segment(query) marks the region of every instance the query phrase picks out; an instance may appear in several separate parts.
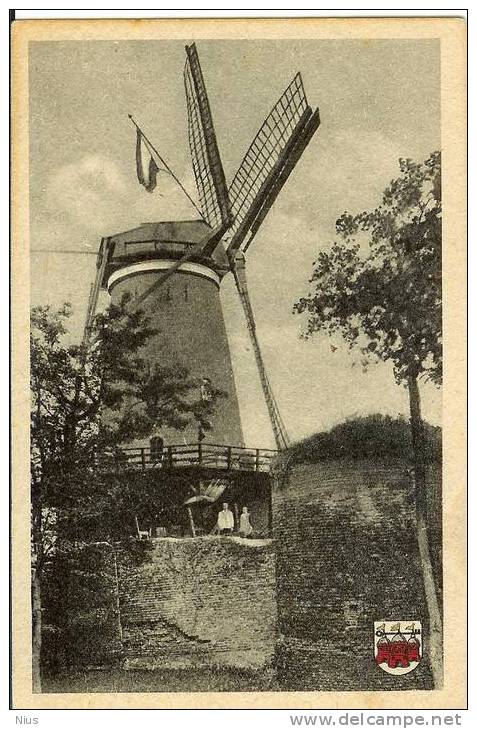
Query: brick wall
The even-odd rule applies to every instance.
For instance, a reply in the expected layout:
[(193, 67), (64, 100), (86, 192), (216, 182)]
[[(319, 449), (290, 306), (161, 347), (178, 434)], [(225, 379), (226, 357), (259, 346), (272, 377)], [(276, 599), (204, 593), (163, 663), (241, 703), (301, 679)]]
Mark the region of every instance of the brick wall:
[(126, 667), (182, 667), (214, 664), (248, 668), (260, 668), (272, 664), (276, 635), (275, 566), (271, 543), (266, 540), (243, 540), (236, 538), (203, 537), (192, 539), (163, 538), (150, 541), (149, 560), (134, 564), (123, 554), (119, 571), (123, 643)]
[[(213, 537), (155, 539), (142, 542), (133, 541), (130, 549), (117, 555), (120, 617), (123, 635), (119, 642), (114, 563), (111, 549), (89, 546), (81, 552), (82, 569), (62, 583), (62, 605), (71, 611), (72, 662), (96, 664), (123, 657), (127, 668), (177, 667), (218, 665), (251, 668), (275, 665), (282, 690), (432, 689), (432, 681), (426, 653), (428, 623), (415, 530), (414, 496), (404, 461), (343, 460), (295, 466), (273, 478), (274, 541)], [(424, 658), (417, 669), (401, 678), (384, 673), (373, 660), (373, 621), (382, 620), (420, 620), (423, 626)], [(429, 481), (429, 498), (431, 553), (438, 565), (440, 548), (440, 473), (435, 468)], [(260, 511), (249, 492), (246, 502), (253, 514)], [(80, 596), (87, 589), (83, 609)], [(91, 590), (98, 598), (91, 600)]]
[[(277, 652), (279, 682), (286, 689), (319, 690), (433, 688), (425, 645), (428, 624), (415, 530), (414, 496), (406, 474), (407, 464), (401, 461), (351, 461), (343, 460), (292, 466), (287, 473), (275, 478), (273, 492), (273, 515), (277, 557), (277, 590), (279, 637)], [(382, 619), (422, 620), (424, 640), (424, 658), (414, 671), (401, 677), (387, 675), (373, 660), (373, 621)], [(430, 491), (434, 494), (438, 491), (438, 478), (434, 472)], [(433, 495), (434, 512), (439, 499)], [(439, 535), (437, 525), (432, 534)]]

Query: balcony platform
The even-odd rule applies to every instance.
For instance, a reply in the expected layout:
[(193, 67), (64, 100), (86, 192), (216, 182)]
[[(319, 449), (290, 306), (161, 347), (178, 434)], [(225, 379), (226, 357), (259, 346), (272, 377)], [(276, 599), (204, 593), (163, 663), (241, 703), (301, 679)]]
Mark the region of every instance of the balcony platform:
[(187, 468), (194, 468), (209, 469), (215, 471), (224, 471), (256, 473), (269, 473), (273, 458), (277, 455), (277, 450), (267, 449), (255, 449), (210, 443), (167, 445), (161, 450), (144, 447), (135, 448), (125, 447), (114, 453), (102, 453), (98, 458), (98, 465), (103, 471), (126, 472), (158, 470), (165, 471)]

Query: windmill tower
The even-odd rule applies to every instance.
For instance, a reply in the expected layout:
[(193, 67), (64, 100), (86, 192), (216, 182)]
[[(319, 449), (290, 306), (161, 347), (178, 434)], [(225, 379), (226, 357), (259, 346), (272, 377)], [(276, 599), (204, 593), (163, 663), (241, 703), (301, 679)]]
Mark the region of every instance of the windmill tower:
[[(186, 365), (194, 375), (210, 379), (213, 384), (227, 393), (228, 398), (215, 414), (211, 438), (214, 442), (241, 446), (243, 439), (233, 372), (219, 295), (221, 281), (228, 273), (233, 275), (244, 313), (277, 448), (287, 448), (288, 436), (269, 381), (256, 332), (255, 320), (247, 284), (245, 254), (279, 193), (320, 123), (318, 109), (313, 111), (308, 104), (300, 73), (294, 77), (268, 115), (250, 145), (230, 185), (226, 184), (204, 81), (195, 45), (187, 46), (184, 76), (188, 115), (189, 142), (199, 201), (197, 207), (170, 168), (136, 124), (136, 155), (138, 179), (148, 191), (154, 190), (157, 172), (162, 170), (172, 175), (197, 210), (198, 219), (190, 221), (147, 223), (134, 229), (102, 240), (98, 256), (96, 279), (91, 291), (86, 322), (87, 332), (95, 312), (99, 291), (106, 288), (115, 301), (127, 291), (132, 297), (132, 305), (141, 308), (152, 317), (159, 334), (148, 342), (147, 350), (152, 360), (167, 356)], [(148, 172), (144, 172), (142, 154), (144, 146), (149, 154)], [(190, 442), (197, 441), (197, 432), (190, 429), (183, 436)]]

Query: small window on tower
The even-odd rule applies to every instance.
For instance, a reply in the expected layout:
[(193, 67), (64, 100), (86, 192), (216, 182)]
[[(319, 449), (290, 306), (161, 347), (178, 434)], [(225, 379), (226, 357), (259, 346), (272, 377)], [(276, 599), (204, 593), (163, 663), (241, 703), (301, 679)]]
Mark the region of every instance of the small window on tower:
[(184, 287), (184, 297), (185, 301), (188, 301), (188, 284), (186, 283)]

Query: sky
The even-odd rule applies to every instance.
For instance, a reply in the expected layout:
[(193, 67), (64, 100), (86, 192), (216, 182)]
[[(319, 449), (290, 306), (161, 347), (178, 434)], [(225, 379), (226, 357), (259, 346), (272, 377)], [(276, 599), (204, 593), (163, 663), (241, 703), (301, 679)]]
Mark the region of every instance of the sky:
[[(54, 253), (31, 253), (31, 304), (73, 303), (72, 333), (79, 338), (83, 326), (89, 289), (95, 273), (95, 256), (59, 254), (63, 249), (96, 253), (101, 237), (131, 229), (147, 221), (194, 219), (194, 209), (168, 176), (159, 176), (156, 191), (150, 195), (138, 184), (135, 174), (135, 133), (127, 114), (132, 114), (191, 194), (197, 198), (187, 138), (187, 114), (183, 84), (184, 44), (196, 40), (226, 177), (229, 184), (261, 122), (296, 72), (301, 70), (309, 104), (320, 109), (321, 125), (286, 184), (247, 253), (249, 287), (260, 341), (274, 392), (292, 440), (327, 429), (349, 417), (377, 412), (408, 415), (407, 390), (396, 385), (389, 364), (372, 365), (363, 373), (358, 353), (350, 353), (338, 336), (317, 335), (309, 341), (299, 338), (306, 321), (292, 312), (294, 302), (308, 290), (308, 281), (317, 252), (328, 250), (334, 239), (334, 223), (344, 210), (354, 213), (376, 207), (388, 182), (399, 173), (399, 157), (421, 160), (440, 147), (440, 66), (438, 40), (211, 41), (188, 38), (181, 41), (79, 41), (30, 43), (30, 249), (53, 249)], [(222, 283), (221, 294), (237, 387), (246, 443), (251, 446), (273, 446), (272, 435), (240, 304), (230, 274)], [(441, 424), (441, 391), (426, 383), (421, 391), (423, 415), (430, 423)]]

